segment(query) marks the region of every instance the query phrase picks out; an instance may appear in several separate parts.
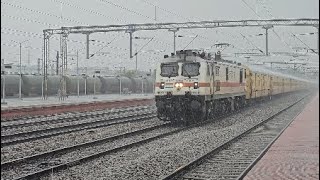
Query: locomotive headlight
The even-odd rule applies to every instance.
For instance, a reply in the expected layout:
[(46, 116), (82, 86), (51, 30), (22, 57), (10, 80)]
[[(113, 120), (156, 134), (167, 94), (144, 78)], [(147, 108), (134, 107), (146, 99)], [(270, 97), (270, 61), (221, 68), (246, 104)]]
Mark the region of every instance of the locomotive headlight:
[(194, 89), (198, 89), (199, 87), (199, 83), (198, 82), (194, 82)]
[(182, 88), (183, 87), (183, 83), (175, 83), (175, 87), (178, 88)]
[(160, 84), (160, 89), (164, 89), (165, 84), (166, 83), (162, 82)]

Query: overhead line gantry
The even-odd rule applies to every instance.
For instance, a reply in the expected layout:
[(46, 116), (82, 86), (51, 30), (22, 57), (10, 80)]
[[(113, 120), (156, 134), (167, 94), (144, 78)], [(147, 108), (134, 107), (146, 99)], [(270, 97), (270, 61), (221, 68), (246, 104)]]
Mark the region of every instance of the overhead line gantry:
[[(90, 34), (96, 33), (109, 32), (121, 32), (129, 33), (130, 49), (130, 58), (133, 58), (132, 51), (132, 36), (134, 32), (139, 31), (162, 30), (168, 30), (174, 33), (181, 29), (204, 29), (209, 28), (232, 27), (262, 27), (266, 29), (266, 31), (270, 28), (276, 26), (311, 26), (315, 27), (319, 30), (319, 19), (305, 18), (300, 19), (281, 19), (259, 20), (248, 20), (230, 21), (226, 20), (206, 21), (193, 22), (171, 23), (152, 23), (138, 24), (116, 25), (94, 26), (84, 26), (62, 27), (58, 29), (47, 29), (43, 30), (44, 40), (43, 62), (44, 88), (44, 99), (47, 99), (47, 93), (48, 89), (47, 85), (48, 77), (47, 70), (49, 62), (49, 42), (51, 36), (55, 34), (59, 34), (61, 39), (60, 48), (62, 67), (61, 71), (62, 81), (65, 81), (65, 78), (63, 78), (66, 74), (67, 60), (67, 39), (70, 34), (82, 34), (86, 35), (87, 55), (87, 59), (89, 59), (89, 48)], [(61, 82), (62, 89), (65, 89), (65, 82)], [(266, 48), (266, 54), (268, 51), (266, 46)], [(266, 33), (266, 40), (268, 38)], [(318, 54), (319, 52), (319, 45), (318, 47)], [(174, 40), (175, 42), (175, 35)]]

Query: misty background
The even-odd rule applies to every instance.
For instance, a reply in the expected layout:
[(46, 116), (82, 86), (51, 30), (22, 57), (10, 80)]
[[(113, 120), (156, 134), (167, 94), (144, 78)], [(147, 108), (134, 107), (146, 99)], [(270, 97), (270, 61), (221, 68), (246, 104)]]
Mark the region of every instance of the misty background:
[[(37, 65), (37, 58), (42, 58), (43, 30), (50, 28), (59, 28), (63, 26), (128, 24), (139, 23), (154, 23), (223, 20), (270, 19), (277, 18), (319, 18), (319, 0), (197, 0), (78, 0), (1, 0), (1, 58), (7, 63), (19, 63), (19, 42), (26, 41), (22, 45), (22, 65)], [(184, 37), (177, 37), (177, 50), (182, 49), (197, 35), (199, 36), (186, 48), (207, 49), (213, 52), (218, 50), (214, 43), (227, 43), (232, 44), (221, 53), (228, 59), (240, 61), (245, 61), (245, 57), (234, 56), (235, 53), (256, 52), (260, 49), (265, 51), (265, 36), (256, 36), (260, 34), (264, 34), (265, 30), (260, 27), (238, 27), (234, 28), (196, 29), (178, 31), (176, 34)], [(71, 55), (79, 50), (79, 67), (95, 67), (103, 69), (125, 67), (129, 69), (135, 69), (135, 58), (129, 59), (129, 34), (122, 32), (112, 32), (108, 33), (97, 33), (90, 35), (90, 54), (96, 55), (89, 59), (85, 59), (85, 35), (69, 34), (68, 50)], [(298, 57), (294, 59), (306, 62), (311, 66), (319, 66), (318, 55), (304, 49), (309, 47), (317, 50), (317, 29), (313, 27), (275, 27), (269, 31), (269, 53), (277, 52), (303, 53), (309, 56)], [(162, 59), (163, 55), (173, 53), (173, 33), (166, 30), (158, 30), (156, 31), (137, 31), (132, 35), (143, 39), (133, 39), (133, 52), (148, 43), (149, 39), (155, 37), (138, 55), (138, 70), (145, 70), (154, 69), (155, 63)], [(50, 60), (54, 60), (59, 49), (59, 36), (55, 35), (50, 38)], [(295, 57), (289, 56), (274, 56), (262, 57), (251, 57), (255, 62), (272, 61), (287, 61)], [(316, 33), (312, 35), (299, 36), (303, 43), (295, 38), (292, 34), (300, 34), (302, 33)], [(70, 67), (74, 68), (75, 64), (69, 56)]]

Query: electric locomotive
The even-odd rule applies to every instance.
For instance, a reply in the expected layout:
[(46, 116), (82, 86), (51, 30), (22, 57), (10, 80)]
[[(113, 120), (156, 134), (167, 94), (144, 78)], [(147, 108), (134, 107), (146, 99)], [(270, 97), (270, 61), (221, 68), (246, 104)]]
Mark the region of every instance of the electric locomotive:
[(156, 72), (155, 97), (158, 114), (159, 119), (166, 121), (182, 122), (199, 121), (206, 119), (208, 117), (227, 112), (239, 107), (245, 101), (245, 67), (235, 63), (223, 61), (224, 62), (215, 61), (211, 56), (211, 54), (195, 50), (181, 50), (170, 56), (166, 55), (162, 61), (157, 66)]

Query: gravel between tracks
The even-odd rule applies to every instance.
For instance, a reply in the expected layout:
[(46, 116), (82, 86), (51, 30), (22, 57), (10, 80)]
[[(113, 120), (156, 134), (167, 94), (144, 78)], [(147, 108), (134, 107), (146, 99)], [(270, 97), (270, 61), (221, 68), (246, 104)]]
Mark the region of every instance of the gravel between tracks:
[(51, 166), (58, 165), (58, 164), (72, 161), (80, 157), (84, 157), (90, 155), (100, 152), (118, 147), (135, 142), (137, 142), (147, 138), (152, 137), (172, 131), (178, 128), (168, 126), (160, 128), (141, 134), (119, 139), (101, 144), (79, 149), (62, 155), (57, 154), (52, 157), (50, 155), (48, 160), (42, 158), (40, 162), (36, 162), (32, 161), (32, 163), (20, 163), (19, 168), (15, 167), (15, 169), (8, 172), (1, 172), (1, 177), (10, 179), (22, 176), (24, 172), (30, 172), (28, 171), (34, 172), (46, 167)]
[(83, 130), (66, 134), (51, 137), (18, 144), (1, 148), (1, 162), (3, 162), (32, 155), (38, 154), (42, 152), (49, 151), (54, 149), (61, 148), (66, 146), (70, 146), (102, 138), (111, 136), (136, 130), (156, 125), (162, 124), (162, 122), (155, 118), (144, 120), (143, 121), (124, 123), (126, 124), (120, 124), (99, 128), (87, 130)]
[[(230, 180), (235, 179), (242, 173), (249, 164), (246, 164), (254, 161), (258, 156), (266, 147), (279, 133), (283, 128), (302, 111), (307, 102), (311, 101), (311, 97), (309, 97), (304, 100), (288, 109), (282, 113), (251, 132), (221, 151), (213, 156), (209, 158), (201, 164), (193, 169), (183, 176), (185, 179), (189, 178), (218, 179), (226, 179)], [(179, 180), (183, 180), (182, 176), (181, 178), (176, 178)]]
[(53, 174), (48, 177), (44, 177), (41, 179), (48, 179), (52, 178), (57, 179), (156, 179), (173, 171), (184, 164), (216, 147), (227, 139), (235, 136), (246, 129), (293, 103), (304, 95), (304, 93), (296, 93), (276, 98), (272, 101), (268, 101), (263, 104), (257, 105), (224, 119), (202, 127), (198, 127), (185, 131), (151, 142), (139, 147), (135, 147), (130, 149), (102, 157), (86, 163), (81, 164)]

